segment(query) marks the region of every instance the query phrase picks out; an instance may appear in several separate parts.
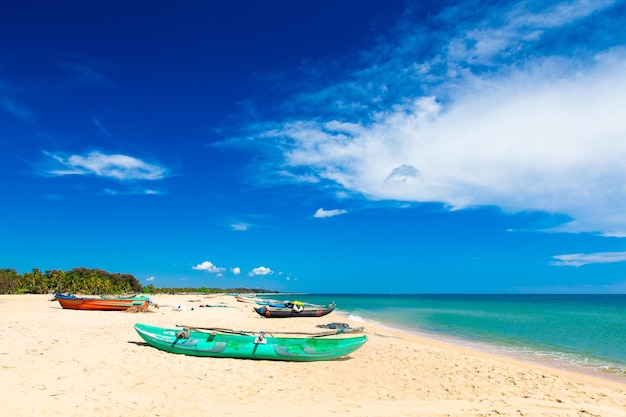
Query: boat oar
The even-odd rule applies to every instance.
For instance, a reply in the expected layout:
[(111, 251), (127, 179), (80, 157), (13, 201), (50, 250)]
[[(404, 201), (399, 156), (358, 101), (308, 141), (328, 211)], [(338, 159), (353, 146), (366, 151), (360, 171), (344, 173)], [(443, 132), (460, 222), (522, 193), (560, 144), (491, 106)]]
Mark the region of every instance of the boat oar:
[(235, 330), (224, 328), (217, 328), (199, 327), (183, 325), (176, 325), (176, 327), (181, 327), (202, 332), (204, 331), (233, 334), (246, 335), (252, 335), (256, 333), (254, 332), (242, 330)]
[[(347, 333), (363, 332), (365, 327), (359, 327), (357, 328), (343, 328), (331, 330), (332, 331), (314, 333), (306, 332), (268, 331), (268, 333), (274, 334), (291, 335), (303, 335), (313, 337), (321, 337)], [(222, 333), (246, 335), (253, 335), (259, 333), (259, 332), (241, 330), (235, 330), (223, 328), (196, 327), (192, 326), (176, 325), (178, 327), (182, 327), (199, 331), (219, 332)]]

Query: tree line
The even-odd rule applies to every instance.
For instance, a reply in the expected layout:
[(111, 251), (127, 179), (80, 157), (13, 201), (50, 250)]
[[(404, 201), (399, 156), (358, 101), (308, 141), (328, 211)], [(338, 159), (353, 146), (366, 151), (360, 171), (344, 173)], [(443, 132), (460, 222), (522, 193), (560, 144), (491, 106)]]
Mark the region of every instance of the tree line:
[(19, 274), (16, 269), (10, 268), (0, 269), (0, 294), (45, 294), (54, 292), (76, 294), (105, 295), (131, 293), (148, 293), (152, 294), (161, 293), (171, 294), (179, 293), (271, 293), (276, 291), (261, 289), (235, 288), (227, 289), (200, 287), (202, 288), (157, 288), (153, 285), (144, 286), (131, 274), (111, 273), (98, 269), (91, 269), (80, 267), (69, 271), (57, 270), (51, 270), (43, 272), (35, 268), (31, 271)]
[(143, 288), (139, 281), (131, 274), (111, 273), (98, 269), (91, 269), (80, 267), (69, 271), (57, 270), (51, 270), (43, 272), (36, 268), (31, 271), (20, 274), (13, 268), (0, 269), (0, 294), (45, 294), (51, 292), (93, 294), (91, 295), (119, 294), (133, 292), (139, 293), (143, 292)]

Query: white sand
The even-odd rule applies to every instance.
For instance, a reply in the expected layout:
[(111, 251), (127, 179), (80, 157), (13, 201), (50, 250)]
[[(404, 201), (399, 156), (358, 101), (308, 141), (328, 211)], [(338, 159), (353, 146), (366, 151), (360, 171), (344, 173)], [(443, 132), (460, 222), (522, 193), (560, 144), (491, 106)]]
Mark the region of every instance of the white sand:
[[(367, 325), (368, 343), (346, 358), (334, 361), (303, 363), (190, 357), (163, 352), (144, 344), (132, 327), (137, 322), (168, 327), (179, 325), (255, 330), (319, 331), (316, 325), (334, 321), (351, 322), (344, 317), (333, 314), (320, 318), (270, 319), (257, 316), (250, 304), (239, 303), (229, 296), (207, 297), (193, 295), (155, 296), (154, 300), (161, 308), (139, 313), (64, 310), (47, 295), (0, 295), (0, 376), (0, 416), (272, 416), (470, 416), (626, 416), (626, 384), (547, 368), (461, 348), (407, 334)], [(225, 302), (233, 308), (199, 308), (200, 304), (220, 305)], [(171, 306), (181, 304), (194, 310), (174, 311)]]

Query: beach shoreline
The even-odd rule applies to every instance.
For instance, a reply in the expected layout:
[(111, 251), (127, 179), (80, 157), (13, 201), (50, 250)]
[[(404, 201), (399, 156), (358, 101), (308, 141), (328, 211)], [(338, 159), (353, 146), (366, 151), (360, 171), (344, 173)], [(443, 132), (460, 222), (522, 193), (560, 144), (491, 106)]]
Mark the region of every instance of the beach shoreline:
[(353, 316), (348, 311), (336, 310), (336, 314), (348, 319), (367, 325), (415, 336), (419, 338), (439, 342), (446, 345), (494, 356), (500, 357), (504, 359), (513, 360), (571, 374), (592, 377), (622, 384), (626, 384), (626, 375), (594, 367), (585, 367), (571, 363), (567, 363), (561, 360), (556, 360), (548, 356), (542, 357), (531, 351), (526, 352), (516, 349), (503, 347), (492, 343), (476, 341), (434, 332), (428, 332), (406, 326)]
[[(314, 409), (320, 415), (382, 416), (477, 416), (481, 415), (626, 416), (626, 383), (545, 366), (463, 347), (408, 332), (353, 320), (337, 312), (321, 318), (268, 319), (255, 314), (250, 304), (236, 302), (233, 296), (184, 295), (153, 295), (153, 301), (160, 307), (137, 313), (63, 310), (50, 295), (0, 295), (0, 315), (4, 320), (0, 342), (1, 373), (0, 390), (6, 398), (2, 409), (9, 415), (32, 416), (96, 416), (147, 415), (172, 416), (186, 413), (237, 416), (264, 414), (288, 415)], [(261, 331), (315, 331), (317, 323), (349, 322), (354, 327), (364, 325), (369, 340), (362, 348), (340, 360), (307, 363), (201, 358), (166, 353), (146, 345), (132, 328), (138, 322), (167, 327), (178, 325), (220, 327)], [(203, 304), (228, 308), (199, 307)]]

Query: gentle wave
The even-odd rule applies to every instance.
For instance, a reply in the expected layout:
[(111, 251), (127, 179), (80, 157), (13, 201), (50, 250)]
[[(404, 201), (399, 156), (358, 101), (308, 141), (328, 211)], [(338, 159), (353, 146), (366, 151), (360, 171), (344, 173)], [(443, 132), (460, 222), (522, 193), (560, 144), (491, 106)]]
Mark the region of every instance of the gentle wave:
[(626, 382), (626, 368), (606, 361), (596, 360), (581, 355), (554, 351), (537, 350), (527, 347), (514, 347), (482, 342), (431, 332), (384, 323), (370, 319), (366, 319), (359, 315), (352, 314), (336, 309), (337, 313), (359, 323), (368, 324), (385, 329), (401, 332), (457, 346), (495, 355), (537, 364), (554, 368), (622, 382)]
[(560, 369), (626, 382), (626, 322), (626, 297), (526, 296), (375, 296), (333, 296), (338, 306), (338, 313), (358, 322), (412, 334), (484, 352)]

